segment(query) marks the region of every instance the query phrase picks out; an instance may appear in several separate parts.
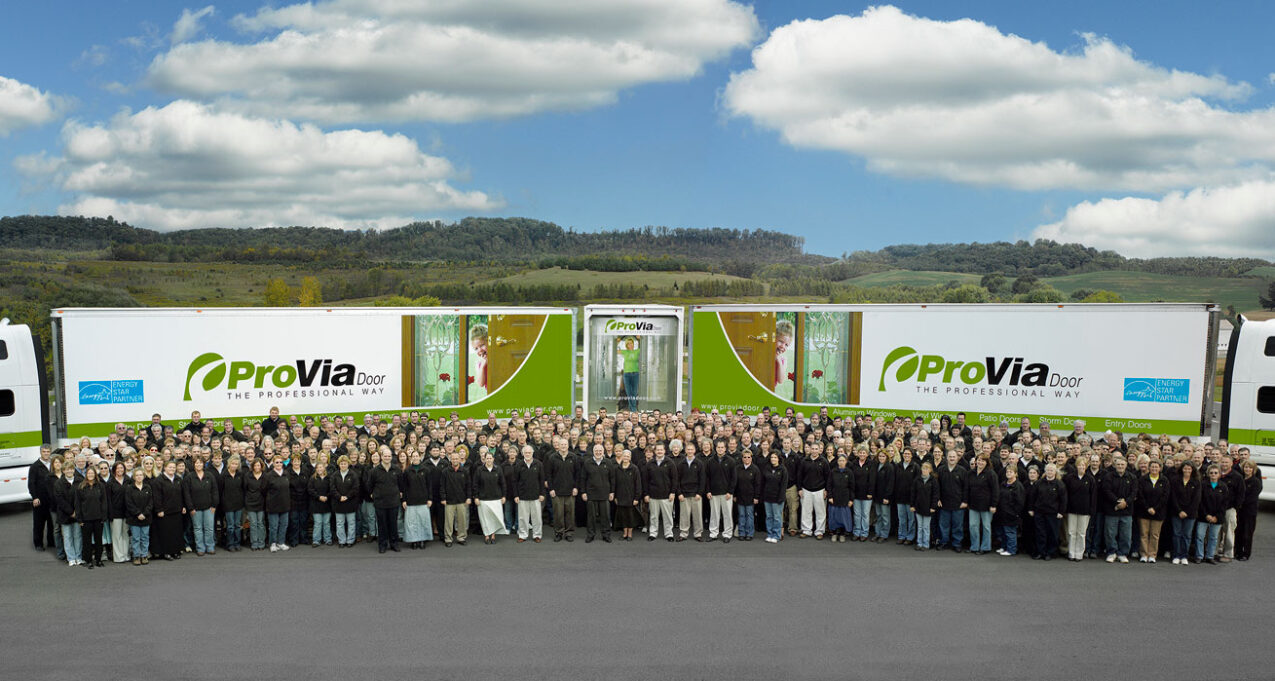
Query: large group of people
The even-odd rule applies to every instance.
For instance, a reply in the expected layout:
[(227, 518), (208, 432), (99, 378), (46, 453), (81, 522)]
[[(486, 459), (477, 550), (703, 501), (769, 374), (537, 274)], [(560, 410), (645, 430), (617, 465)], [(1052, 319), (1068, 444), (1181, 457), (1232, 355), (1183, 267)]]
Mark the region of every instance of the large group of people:
[(800, 413), (682, 412), (557, 413), (543, 410), (480, 421), (411, 411), (378, 417), (281, 416), (276, 407), (260, 422), (205, 422), (198, 411), (176, 428), (157, 413), (140, 433), (122, 424), (95, 443), (87, 437), (66, 448), (43, 447), (29, 474), (36, 550), (54, 549), (58, 560), (92, 569), (108, 562), (138, 564), (243, 550), (280, 552), (302, 544), (343, 547), (375, 543), (379, 552), (466, 545), (471, 535), (489, 545), (512, 536), (518, 542), (573, 541), (582, 526), (587, 541), (719, 542), (796, 539), (888, 543), (929, 550), (1119, 562), (1225, 563), (1250, 558), (1262, 479), (1246, 448), (1165, 436), (1088, 433), (1082, 420), (1060, 434), (1041, 424), (967, 425), (964, 414), (932, 420)]

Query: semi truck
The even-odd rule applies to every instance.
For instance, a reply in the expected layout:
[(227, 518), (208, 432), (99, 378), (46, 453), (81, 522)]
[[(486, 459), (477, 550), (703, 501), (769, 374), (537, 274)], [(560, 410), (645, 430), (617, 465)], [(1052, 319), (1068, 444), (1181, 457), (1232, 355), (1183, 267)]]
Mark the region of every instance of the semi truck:
[[(1097, 436), (1107, 429), (1221, 439), (1249, 448), (1263, 475), (1275, 474), (1275, 321), (1247, 321), (1232, 332), (1218, 371), (1219, 310), (1203, 304), (947, 305), (692, 305), (684, 333), (678, 315), (659, 308), (591, 310), (582, 336), (605, 350), (606, 362), (584, 362), (583, 384), (600, 386), (589, 407), (632, 404), (634, 388), (639, 408), (782, 410), (921, 416), (966, 412), (966, 423), (990, 425), (1026, 417), (1065, 433), (1078, 418)], [(85, 436), (99, 440), (120, 423), (141, 430), (155, 413), (179, 429), (193, 410), (216, 423), (260, 420), (276, 405), (284, 415), (380, 415), (410, 410), (482, 418), (545, 408), (566, 412), (576, 405), (577, 311), (569, 308), (269, 308), (61, 309), (52, 311), (52, 376), (28, 327), (0, 322), (0, 503), (27, 500), (26, 475), (43, 442), (56, 445)], [(622, 349), (634, 340), (641, 380), (625, 383)], [(658, 385), (676, 404), (664, 404), (642, 386)], [(683, 402), (680, 385), (684, 370), (689, 381)], [(684, 334), (689, 350), (684, 368), (681, 361)], [(1262, 497), (1275, 499), (1275, 484)]]

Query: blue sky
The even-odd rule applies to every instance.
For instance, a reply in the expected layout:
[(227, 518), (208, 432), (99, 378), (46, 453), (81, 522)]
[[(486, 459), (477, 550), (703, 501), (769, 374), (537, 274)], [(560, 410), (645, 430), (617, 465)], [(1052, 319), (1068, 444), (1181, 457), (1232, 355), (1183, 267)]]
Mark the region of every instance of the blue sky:
[[(1138, 255), (1198, 254), (1275, 256), (1275, 132), (1275, 46), (1275, 3), (903, 2), (871, 12), (865, 3), (625, 0), (648, 24), (601, 16), (573, 21), (539, 8), (522, 20), (519, 0), (495, 18), (443, 0), (437, 13), (397, 15), (376, 0), (316, 2), (326, 17), (260, 12), (260, 1), (181, 6), (157, 1), (4, 3), (0, 12), (0, 86), (47, 103), (45, 110), (0, 113), (0, 214), (101, 213), (153, 228), (301, 224), (393, 226), (409, 219), (491, 215), (530, 216), (585, 230), (653, 225), (779, 229), (805, 237), (808, 251), (831, 255), (899, 243), (1057, 238)], [(335, 50), (282, 44), (281, 30), (309, 39), (384, 42), (316, 66)], [(460, 46), (438, 47), (421, 32), (458, 26)], [(342, 33), (351, 16), (375, 28), (364, 36)], [(611, 62), (617, 43), (644, 49)], [(753, 48), (776, 58), (755, 64)], [(399, 56), (396, 66), (375, 57)]]

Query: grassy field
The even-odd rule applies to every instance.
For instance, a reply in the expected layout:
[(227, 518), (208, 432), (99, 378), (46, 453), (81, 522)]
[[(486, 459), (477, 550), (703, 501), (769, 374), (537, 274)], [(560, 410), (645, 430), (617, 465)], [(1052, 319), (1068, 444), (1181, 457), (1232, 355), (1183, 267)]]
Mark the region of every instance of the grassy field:
[(891, 271), (875, 273), (852, 278), (842, 282), (861, 287), (875, 287), (896, 285), (915, 286), (924, 286), (943, 285), (954, 280), (959, 285), (970, 283), (977, 284), (981, 281), (981, 275), (950, 272), (932, 271), (891, 270)]
[[(225, 263), (168, 263), (79, 260), (59, 263), (20, 261), (3, 262), (4, 274), (19, 278), (25, 275), (40, 279), (93, 284), (124, 291), (144, 306), (239, 306), (263, 304), (263, 291), (268, 279), (277, 277), (296, 288), (305, 276), (316, 276), (323, 284), (366, 277), (366, 270), (333, 268), (314, 265), (291, 266)], [(441, 264), (427, 267), (388, 267), (385, 274), (399, 280), (420, 283), (483, 282), (507, 271), (466, 265)]]
[[(1107, 290), (1116, 292), (1129, 302), (1214, 302), (1224, 306), (1233, 305), (1241, 312), (1259, 310), (1258, 297), (1268, 289), (1270, 279), (1275, 279), (1275, 266), (1253, 270), (1250, 278), (1194, 277), (1127, 271), (1097, 272), (1046, 278), (1042, 280), (1068, 294), (1080, 289)], [(982, 278), (978, 275), (936, 271), (915, 271), (896, 270), (850, 278), (845, 283), (865, 287), (878, 287), (894, 285), (925, 286), (942, 285), (953, 280), (959, 284), (977, 284)]]
[(1266, 280), (1254, 278), (1222, 278), (1177, 276), (1138, 272), (1115, 271), (1111, 272), (1098, 272), (1050, 278), (1044, 280), (1067, 294), (1079, 289), (1104, 289), (1116, 292), (1129, 302), (1214, 302), (1224, 306), (1233, 305), (1240, 311), (1259, 309), (1258, 298), (1268, 285)]
[(586, 290), (596, 285), (631, 284), (646, 285), (653, 289), (671, 288), (676, 283), (714, 279), (729, 281), (741, 279), (730, 275), (701, 272), (605, 272), (581, 270), (569, 270), (555, 267), (546, 269), (529, 270), (499, 279), (499, 282), (515, 285), (560, 284), (579, 285)]

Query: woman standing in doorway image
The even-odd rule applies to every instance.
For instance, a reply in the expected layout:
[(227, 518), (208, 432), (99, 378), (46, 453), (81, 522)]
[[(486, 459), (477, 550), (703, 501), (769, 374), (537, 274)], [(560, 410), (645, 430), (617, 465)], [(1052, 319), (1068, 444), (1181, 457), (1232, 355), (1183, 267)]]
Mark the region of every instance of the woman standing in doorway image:
[(640, 373), (639, 364), (640, 352), (637, 346), (636, 338), (629, 336), (621, 340), (622, 346), (616, 350), (623, 362), (623, 385), (625, 392), (625, 401), (629, 411), (636, 412), (638, 408), (638, 400), (637, 395)]

